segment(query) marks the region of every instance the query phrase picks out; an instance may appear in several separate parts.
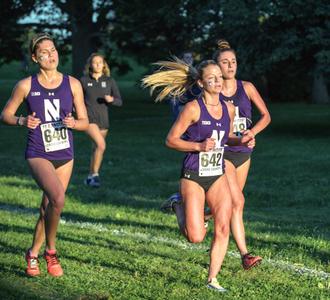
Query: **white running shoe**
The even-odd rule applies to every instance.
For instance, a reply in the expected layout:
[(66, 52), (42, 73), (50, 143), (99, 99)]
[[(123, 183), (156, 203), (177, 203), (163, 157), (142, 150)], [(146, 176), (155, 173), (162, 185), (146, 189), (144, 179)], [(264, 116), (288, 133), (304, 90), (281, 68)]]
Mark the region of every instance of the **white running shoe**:
[(180, 194), (178, 193), (174, 193), (166, 200), (161, 204), (160, 209), (163, 213), (174, 213), (174, 204), (178, 204), (181, 203), (182, 199)]
[(217, 280), (216, 278), (212, 278), (210, 282), (208, 282), (207, 287), (207, 288), (212, 289), (218, 292), (227, 292), (227, 290), (221, 286), (220, 285)]
[(88, 176), (84, 181), (85, 184), (92, 187), (100, 187), (100, 180), (99, 176)]

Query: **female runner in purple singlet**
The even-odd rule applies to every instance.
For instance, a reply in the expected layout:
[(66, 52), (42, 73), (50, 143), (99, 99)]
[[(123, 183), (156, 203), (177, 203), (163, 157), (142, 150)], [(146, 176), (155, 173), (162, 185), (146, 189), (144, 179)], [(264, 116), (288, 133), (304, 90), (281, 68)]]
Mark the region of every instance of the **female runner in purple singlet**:
[(175, 204), (173, 208), (176, 214), (179, 226), (182, 233), (191, 243), (201, 243), (207, 233), (204, 224), (204, 206), (206, 200), (214, 217), (214, 233), (210, 253), (210, 265), (208, 274), (207, 287), (222, 292), (226, 291), (218, 282), (216, 277), (220, 270), (227, 249), (229, 237), (231, 213), (231, 199), (229, 185), (224, 170), (223, 151), (224, 153), (224, 144), (254, 146), (254, 139), (247, 135), (240, 138), (232, 135), (232, 121), (234, 117), (234, 108), (232, 104), (223, 102), (219, 98), (223, 83), (222, 73), (215, 61), (205, 61), (200, 64), (197, 70), (193, 67), (175, 58), (174, 61), (159, 62), (160, 69), (153, 74), (145, 77), (142, 82), (145, 87), (156, 88), (161, 88), (157, 100), (163, 100), (167, 95), (179, 96), (190, 86), (197, 83), (203, 91), (200, 97), (186, 104), (168, 134), (166, 141), (167, 146), (186, 153), (181, 170), (180, 183), (180, 188), (183, 200)]
[[(26, 274), (30, 276), (36, 276), (40, 274), (38, 255), (42, 245), (46, 240), (46, 247), (43, 255), (47, 263), (47, 271), (52, 276), (63, 276), (63, 271), (58, 259), (55, 245), (57, 229), (65, 200), (65, 193), (71, 176), (73, 165), (73, 145), (72, 130), (86, 130), (88, 126), (88, 119), (84, 101), (82, 88), (79, 80), (67, 75), (60, 73), (57, 69), (59, 61), (58, 53), (52, 37), (47, 34), (43, 33), (35, 36), (31, 41), (30, 48), (32, 59), (39, 67), (39, 72), (18, 82), (1, 114), (1, 118), (6, 124), (23, 126), (28, 128), (28, 135), (25, 156), (33, 177), (43, 192), (40, 210), (40, 215), (35, 228), (32, 246), (26, 253), (25, 258), (27, 263)], [(19, 107), (24, 102), (26, 103), (28, 115), (24, 117), (15, 115)], [(72, 115), (74, 109), (76, 117)]]
[[(220, 95), (221, 100), (232, 103), (235, 107), (235, 113), (233, 129), (236, 136), (247, 135), (254, 137), (269, 125), (271, 118), (265, 103), (252, 83), (236, 79), (237, 63), (235, 51), (230, 46), (228, 42), (224, 40), (218, 40), (218, 49), (214, 54), (214, 59), (219, 65), (223, 75), (224, 81), (223, 88)], [(252, 149), (243, 145), (241, 146), (226, 146), (224, 152), (224, 156), (226, 167), (226, 174), (231, 192), (232, 200), (232, 206), (231, 231), (241, 255), (243, 268), (247, 270), (255, 266), (261, 262), (262, 258), (249, 253), (246, 245), (245, 232), (243, 220), (243, 212), (245, 199), (243, 192), (250, 166)], [(254, 124), (252, 124), (252, 103), (256, 106), (260, 115), (260, 119)]]

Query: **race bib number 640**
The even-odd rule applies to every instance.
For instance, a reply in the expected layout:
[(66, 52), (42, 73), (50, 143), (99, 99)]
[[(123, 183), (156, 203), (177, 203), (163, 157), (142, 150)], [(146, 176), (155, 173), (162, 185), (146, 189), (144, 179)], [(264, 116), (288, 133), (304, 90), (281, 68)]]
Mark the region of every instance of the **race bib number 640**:
[(68, 148), (70, 147), (70, 144), (68, 136), (68, 132), (67, 128), (63, 125), (62, 121), (54, 121), (56, 122), (45, 123), (40, 126), (41, 130), (42, 136), (45, 152), (49, 152), (56, 151)]

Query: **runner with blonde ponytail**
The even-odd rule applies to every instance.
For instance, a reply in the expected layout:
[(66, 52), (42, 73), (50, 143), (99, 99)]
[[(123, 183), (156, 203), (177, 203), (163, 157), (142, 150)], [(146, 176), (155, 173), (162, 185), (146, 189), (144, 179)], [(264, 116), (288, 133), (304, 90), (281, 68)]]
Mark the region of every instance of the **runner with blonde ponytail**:
[(224, 170), (223, 152), (225, 144), (238, 145), (245, 145), (249, 147), (254, 147), (254, 139), (247, 135), (240, 138), (232, 135), (232, 123), (234, 116), (234, 108), (230, 103), (226, 104), (219, 97), (223, 83), (222, 73), (215, 61), (210, 60), (201, 62), (197, 69), (174, 57), (173, 61), (162, 61), (155, 64), (160, 67), (155, 73), (143, 78), (143, 86), (150, 88), (151, 92), (158, 91), (157, 101), (162, 101), (165, 97), (175, 95), (179, 96), (189, 89), (192, 85), (197, 83), (202, 90), (201, 97), (186, 104), (167, 135), (166, 146), (186, 153), (182, 166), (180, 180), (180, 190), (182, 197), (182, 201), (176, 201), (172, 203), (172, 208), (176, 215), (181, 232), (191, 244), (203, 242), (206, 232), (204, 225), (204, 208), (206, 200), (214, 217), (214, 233), (210, 253), (210, 263), (207, 281), (207, 287), (220, 292), (227, 291), (218, 282), (216, 277), (220, 271), (223, 260), (227, 250), (230, 228), (231, 210), (231, 199), (229, 185)]

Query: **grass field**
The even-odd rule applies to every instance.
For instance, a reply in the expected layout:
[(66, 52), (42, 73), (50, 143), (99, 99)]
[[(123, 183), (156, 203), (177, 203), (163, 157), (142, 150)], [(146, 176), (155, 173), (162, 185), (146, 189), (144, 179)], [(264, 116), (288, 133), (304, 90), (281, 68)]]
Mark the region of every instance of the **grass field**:
[[(281, 299), (330, 299), (330, 217), (330, 181), (330, 154), (329, 147), (330, 107), (301, 104), (270, 105), (273, 123), (263, 134), (257, 137), (257, 144), (245, 192), (246, 197), (245, 218), (247, 239), (250, 250), (262, 256), (265, 261), (257, 268), (247, 272), (242, 269), (236, 248), (232, 239), (222, 270), (218, 277), (219, 282), (230, 291), (222, 295), (204, 288), (207, 277), (208, 253), (213, 227), (211, 222), (205, 242), (198, 245), (188, 244), (179, 233), (174, 216), (163, 215), (159, 210), (160, 203), (177, 189), (179, 172), (182, 155), (165, 147), (164, 140), (170, 124), (169, 108), (163, 104), (154, 104), (145, 93), (141, 93), (133, 82), (126, 81), (120, 83), (125, 102), (123, 108), (113, 108), (110, 113), (111, 126), (107, 149), (101, 174), (102, 188), (90, 189), (83, 185), (83, 180), (88, 172), (90, 144), (84, 133), (75, 133), (75, 166), (58, 235), (57, 246), (65, 273), (62, 278), (52, 278), (46, 274), (45, 263), (41, 258), (42, 275), (37, 278), (27, 278), (24, 274), (24, 253), (31, 243), (33, 229), (37, 216), (41, 193), (29, 174), (23, 155), (25, 145), (26, 131), (22, 128), (0, 125), (0, 228), (0, 299)], [(0, 87), (1, 96), (0, 109), (9, 94), (8, 87), (14, 83), (8, 81)]]

